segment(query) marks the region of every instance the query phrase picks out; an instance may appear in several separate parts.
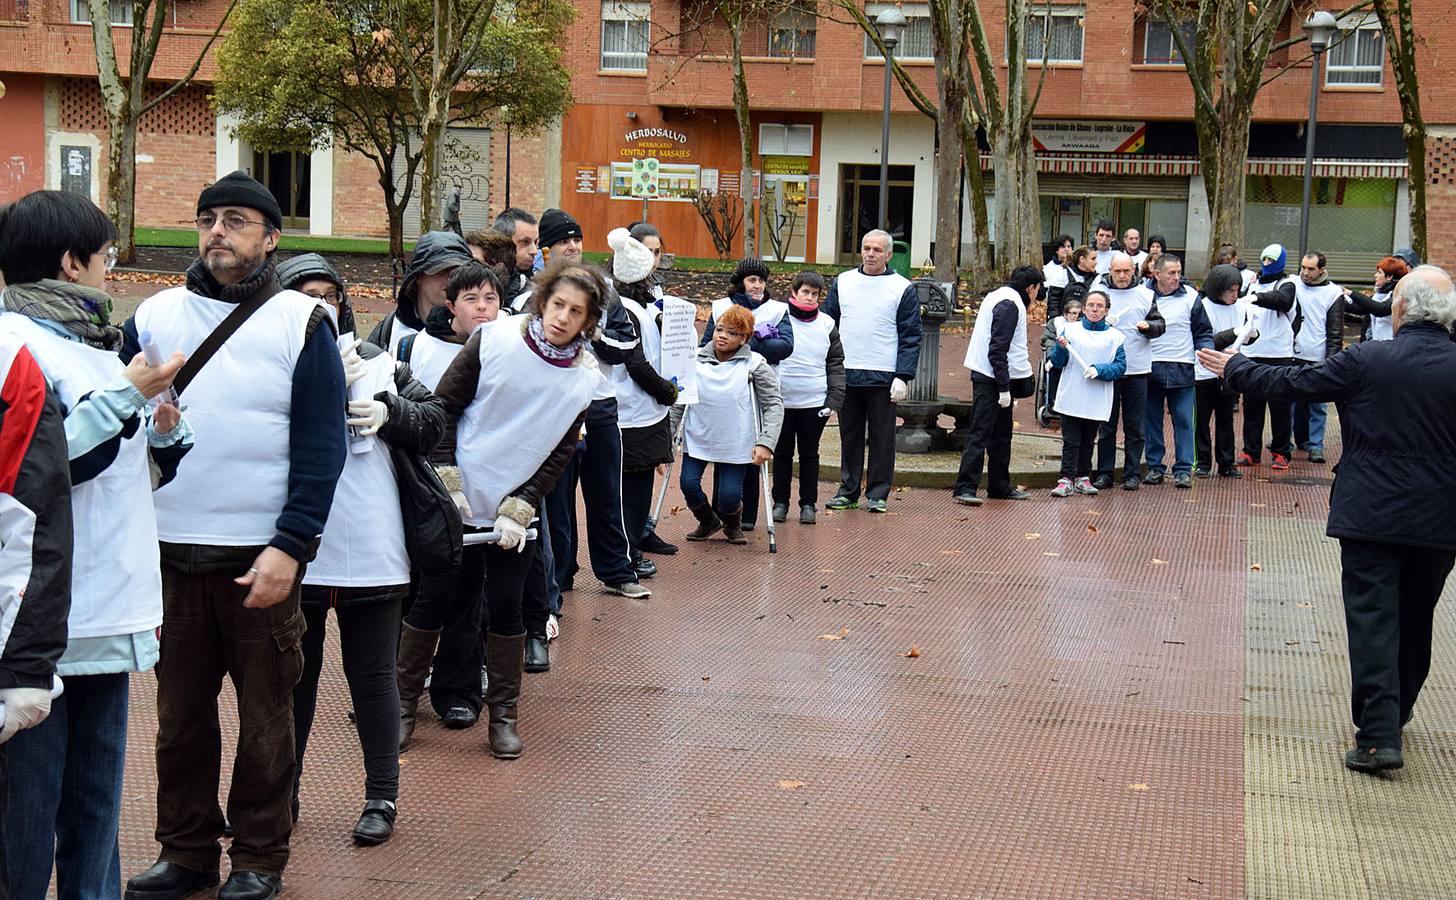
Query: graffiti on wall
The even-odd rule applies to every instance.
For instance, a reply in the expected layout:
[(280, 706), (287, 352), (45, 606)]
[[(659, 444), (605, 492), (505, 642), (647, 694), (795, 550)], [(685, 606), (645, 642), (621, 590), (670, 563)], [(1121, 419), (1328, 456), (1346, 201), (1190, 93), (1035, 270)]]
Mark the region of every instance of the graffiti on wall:
[(30, 173), (29, 158), (24, 155), (13, 155), (0, 160), (0, 202), (10, 202), (18, 199), (32, 189), (28, 182)]

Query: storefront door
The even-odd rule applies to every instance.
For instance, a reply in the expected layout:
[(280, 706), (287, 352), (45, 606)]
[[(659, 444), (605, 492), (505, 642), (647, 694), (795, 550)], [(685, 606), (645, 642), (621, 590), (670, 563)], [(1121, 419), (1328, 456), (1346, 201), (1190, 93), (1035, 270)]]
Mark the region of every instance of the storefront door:
[(760, 203), (761, 216), (760, 231), (761, 254), (766, 259), (790, 262), (804, 262), (806, 258), (807, 239), (808, 175), (764, 175), (763, 193)]
[[(844, 264), (853, 264), (858, 261), (861, 238), (865, 233), (878, 227), (879, 166), (875, 164), (846, 164), (841, 167), (841, 183), (839, 243), (839, 261)], [(888, 170), (889, 181), (888, 230), (896, 241), (910, 243), (914, 201), (914, 166), (892, 166)]]
[(283, 212), (283, 223), (285, 228), (307, 229), (309, 224), (310, 176), (310, 154), (306, 152), (290, 151), (265, 153), (257, 150), (254, 154), (254, 176), (269, 189)]

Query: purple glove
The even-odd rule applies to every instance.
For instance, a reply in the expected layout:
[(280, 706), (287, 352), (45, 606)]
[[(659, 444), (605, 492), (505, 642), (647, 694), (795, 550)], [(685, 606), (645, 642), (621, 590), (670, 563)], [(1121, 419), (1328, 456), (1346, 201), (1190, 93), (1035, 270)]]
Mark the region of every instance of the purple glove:
[(778, 335), (778, 330), (775, 325), (768, 323), (761, 323), (755, 329), (754, 336), (762, 340), (774, 338)]

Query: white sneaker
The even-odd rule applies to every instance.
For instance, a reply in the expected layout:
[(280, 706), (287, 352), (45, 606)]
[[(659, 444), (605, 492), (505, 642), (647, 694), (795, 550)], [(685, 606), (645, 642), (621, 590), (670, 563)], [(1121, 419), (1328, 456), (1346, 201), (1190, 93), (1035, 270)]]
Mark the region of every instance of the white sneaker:
[(559, 635), (560, 632), (558, 618), (553, 614), (548, 616), (548, 621), (546, 625), (546, 637), (548, 641), (554, 641)]
[(1075, 492), (1079, 494), (1090, 495), (1095, 495), (1099, 493), (1098, 489), (1092, 485), (1090, 478), (1084, 476), (1077, 480), (1075, 486)]
[(1073, 484), (1070, 478), (1060, 478), (1056, 487), (1051, 490), (1052, 497), (1064, 498), (1070, 496), (1073, 492)]

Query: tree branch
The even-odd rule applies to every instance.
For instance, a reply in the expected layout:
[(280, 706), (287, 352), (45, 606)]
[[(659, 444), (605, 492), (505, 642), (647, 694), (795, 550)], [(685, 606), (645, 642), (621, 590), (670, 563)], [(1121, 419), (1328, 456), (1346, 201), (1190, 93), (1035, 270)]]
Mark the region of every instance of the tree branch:
[(207, 54), (219, 36), (223, 28), (238, 5), (239, 0), (230, 0), (229, 4), (217, 26), (211, 34), (186, 75), (150, 101), (144, 104), (139, 115), (143, 115), (159, 105), (172, 95), (191, 84)]

